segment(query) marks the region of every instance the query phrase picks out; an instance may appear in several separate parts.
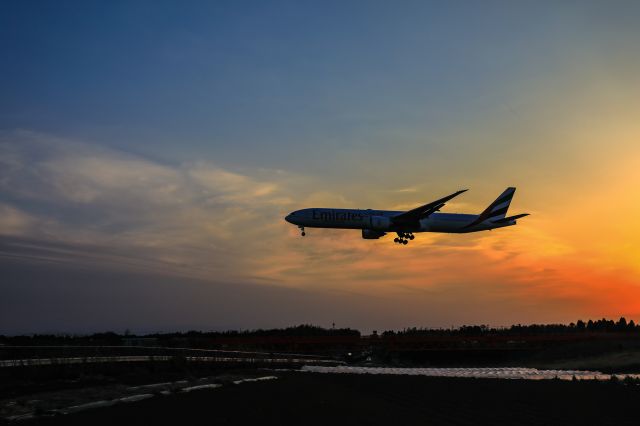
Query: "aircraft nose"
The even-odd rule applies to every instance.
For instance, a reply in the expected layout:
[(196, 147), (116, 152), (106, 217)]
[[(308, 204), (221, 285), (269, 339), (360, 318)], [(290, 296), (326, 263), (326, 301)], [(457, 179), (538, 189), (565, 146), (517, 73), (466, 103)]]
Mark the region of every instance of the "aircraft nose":
[(290, 214), (286, 216), (285, 219), (287, 222), (292, 223), (292, 215)]

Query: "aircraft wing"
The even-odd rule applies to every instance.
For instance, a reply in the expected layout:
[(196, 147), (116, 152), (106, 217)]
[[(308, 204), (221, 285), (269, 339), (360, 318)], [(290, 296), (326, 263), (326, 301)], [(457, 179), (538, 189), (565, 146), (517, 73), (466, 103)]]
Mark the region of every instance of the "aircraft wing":
[(452, 194), (437, 200), (405, 212), (399, 214), (393, 217), (392, 221), (397, 224), (416, 222), (427, 217), (444, 206), (446, 202), (466, 191), (467, 189), (456, 192)]

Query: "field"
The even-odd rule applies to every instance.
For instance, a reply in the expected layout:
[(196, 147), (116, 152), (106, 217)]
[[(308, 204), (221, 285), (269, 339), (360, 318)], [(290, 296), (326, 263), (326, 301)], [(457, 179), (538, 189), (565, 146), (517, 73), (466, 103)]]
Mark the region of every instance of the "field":
[[(597, 373), (556, 370), (593, 370), (605, 373), (636, 373), (640, 371), (640, 330), (635, 327), (630, 331), (586, 331), (567, 333), (564, 326), (544, 327), (541, 331), (465, 329), (457, 330), (410, 330), (406, 333), (365, 336), (351, 330), (329, 330), (300, 325), (291, 329), (232, 333), (198, 333), (133, 337), (110, 334), (87, 336), (24, 336), (5, 338), (0, 348), (0, 423), (18, 421), (22, 424), (97, 424), (169, 422), (180, 424), (347, 424), (351, 425), (416, 424), (470, 425), (475, 424), (637, 424), (632, 415), (640, 397), (639, 379), (608, 380), (609, 376)], [(359, 375), (326, 373), (364, 369), (408, 375)], [(295, 371), (311, 364), (319, 373)], [(251, 380), (264, 376), (278, 376), (262, 383)], [(442, 368), (461, 369), (463, 373), (446, 374)], [(554, 371), (528, 373), (522, 367)], [(603, 381), (571, 380), (597, 376)], [(509, 372), (494, 373), (497, 367), (508, 367)], [(421, 370), (438, 370), (420, 377)]]
[(132, 423), (145, 424), (155, 423), (244, 425), (249, 424), (272, 425), (405, 425), (414, 424), (437, 425), (517, 424), (574, 425), (637, 425), (637, 402), (640, 397), (640, 387), (632, 383), (613, 382), (544, 380), (540, 381), (436, 378), (403, 376), (372, 376), (337, 374), (321, 374), (294, 372), (264, 373), (279, 376), (276, 380), (240, 384), (228, 384), (216, 389), (154, 397), (140, 402), (90, 410), (64, 416), (37, 419), (23, 423), (30, 425), (106, 425)]

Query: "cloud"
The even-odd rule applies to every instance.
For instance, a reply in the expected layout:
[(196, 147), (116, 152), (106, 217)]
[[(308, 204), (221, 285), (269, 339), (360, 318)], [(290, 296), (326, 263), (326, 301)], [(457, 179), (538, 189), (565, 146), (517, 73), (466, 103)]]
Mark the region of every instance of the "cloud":
[(260, 202), (269, 201), (264, 198), (274, 194), (279, 190), (278, 185), (273, 182), (259, 182), (241, 174), (231, 172), (209, 164), (200, 162), (190, 167), (187, 171), (189, 177), (200, 187), (204, 194), (211, 196), (216, 200), (247, 204), (254, 201), (257, 198), (263, 198)]
[[(60, 262), (66, 256), (69, 262), (108, 262), (112, 267), (161, 269), (175, 274), (220, 280), (265, 281), (293, 287), (330, 287), (358, 289), (373, 280), (377, 289), (393, 285), (399, 279), (411, 280), (418, 270), (431, 270), (431, 283), (443, 278), (433, 274), (433, 270), (446, 271), (439, 263), (460, 250), (463, 244), (468, 248), (478, 243), (472, 237), (460, 241), (424, 235), (410, 252), (401, 252), (386, 240), (373, 242), (360, 240), (358, 231), (313, 230), (305, 241), (295, 237), (297, 231), (281, 219), (285, 213), (298, 207), (319, 206), (351, 207), (359, 203), (337, 193), (325, 190), (317, 182), (279, 170), (259, 170), (253, 175), (223, 168), (210, 161), (201, 161), (172, 165), (95, 145), (28, 132), (15, 132), (3, 136), (0, 146), (3, 161), (10, 166), (0, 169), (0, 188), (10, 204), (5, 203), (4, 209), (12, 213), (4, 218), (3, 234), (29, 239), (35, 255), (52, 259), (52, 243), (68, 245), (64, 255), (57, 249), (54, 257)], [(393, 272), (389, 265), (403, 265)], [(292, 199), (302, 200), (296, 206)]]
[[(410, 324), (439, 326), (471, 322), (507, 323), (528, 321), (573, 320), (579, 315), (640, 312), (632, 300), (639, 300), (640, 292), (633, 280), (636, 276), (622, 266), (600, 269), (599, 253), (587, 250), (565, 227), (578, 231), (578, 221), (562, 226), (550, 210), (527, 218), (520, 226), (489, 233), (458, 235), (422, 234), (408, 247), (398, 247), (387, 239), (362, 241), (358, 231), (309, 229), (307, 237), (301, 239), (296, 228), (282, 220), (290, 210), (312, 206), (367, 207), (368, 191), (334, 190), (324, 177), (302, 176), (283, 170), (230, 170), (209, 159), (170, 164), (93, 144), (22, 131), (5, 133), (0, 138), (0, 259), (27, 267), (74, 269), (171, 278), (174, 284), (181, 279), (197, 279), (205, 285), (232, 285), (277, 286), (309, 292), (326, 304), (321, 308), (330, 310), (341, 297), (368, 299), (370, 306), (360, 305), (362, 325), (366, 314), (379, 329), (385, 317), (399, 327)], [(390, 198), (379, 205), (413, 207), (429, 200), (420, 199), (411, 191), (385, 191)], [(458, 203), (447, 208), (474, 211), (483, 206)], [(416, 200), (409, 203), (402, 195)]]
[[(177, 272), (189, 275), (214, 274), (218, 277), (232, 274), (217, 266), (230, 265), (229, 271), (241, 270), (245, 257), (237, 255), (250, 237), (264, 239), (268, 235), (257, 236), (255, 231), (268, 234), (271, 230), (269, 223), (281, 217), (283, 207), (291, 202), (280, 183), (290, 177), (280, 171), (272, 172), (274, 180), (258, 179), (204, 162), (174, 165), (164, 164), (131, 154), (85, 143), (60, 139), (24, 131), (3, 135), (0, 144), (2, 163), (0, 170), (0, 189), (2, 196), (0, 230), (2, 235), (38, 239), (45, 245), (50, 242), (64, 242), (86, 248), (97, 259), (104, 260), (103, 251), (118, 252), (132, 260), (141, 256), (131, 254), (138, 252), (174, 267)], [(75, 254), (68, 260), (79, 261)]]
[(33, 227), (34, 221), (32, 217), (24, 212), (10, 205), (0, 204), (0, 235), (20, 235), (28, 232)]

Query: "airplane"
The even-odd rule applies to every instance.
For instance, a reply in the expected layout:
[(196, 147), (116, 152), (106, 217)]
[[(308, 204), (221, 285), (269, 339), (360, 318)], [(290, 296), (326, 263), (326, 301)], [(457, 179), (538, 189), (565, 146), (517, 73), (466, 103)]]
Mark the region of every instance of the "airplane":
[(306, 235), (305, 228), (361, 229), (363, 239), (378, 239), (384, 236), (389, 232), (394, 232), (398, 235), (393, 241), (398, 244), (405, 245), (415, 238), (414, 234), (420, 232), (465, 233), (483, 231), (515, 225), (517, 220), (530, 214), (526, 213), (505, 217), (516, 188), (509, 187), (479, 215), (467, 214), (439, 213), (440, 209), (450, 200), (468, 190), (461, 190), (442, 198), (407, 211), (403, 211), (318, 208), (310, 208), (294, 211), (285, 217), (286, 221), (299, 227), (302, 237)]

